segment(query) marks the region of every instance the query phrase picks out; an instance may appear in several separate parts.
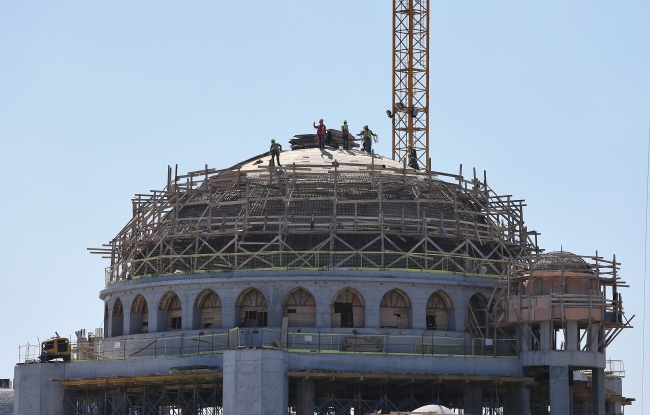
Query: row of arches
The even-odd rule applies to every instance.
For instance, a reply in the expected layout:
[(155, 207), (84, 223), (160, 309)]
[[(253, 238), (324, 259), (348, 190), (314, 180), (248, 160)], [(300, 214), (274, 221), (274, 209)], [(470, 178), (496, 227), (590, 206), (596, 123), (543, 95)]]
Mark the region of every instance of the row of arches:
[[(335, 295), (331, 304), (331, 327), (362, 328), (365, 324), (365, 302), (359, 292), (352, 288), (344, 288)], [(298, 286), (290, 291), (283, 300), (283, 317), (287, 318), (289, 327), (317, 327), (316, 300), (309, 290)], [(410, 298), (402, 290), (395, 288), (385, 293), (381, 300), (379, 308), (379, 325), (383, 328), (401, 328), (406, 329), (412, 327), (412, 306)], [(268, 304), (261, 290), (251, 287), (241, 293), (236, 302), (236, 310), (239, 327), (266, 327), (268, 322)], [(192, 329), (222, 329), (222, 302), (220, 296), (213, 290), (207, 289), (198, 294), (194, 302)], [(429, 296), (426, 306), (426, 329), (431, 330), (449, 330), (454, 308), (453, 302), (448, 294), (440, 289)], [(168, 291), (160, 300), (156, 311), (158, 316), (158, 327), (156, 331), (168, 331), (181, 330), (184, 326), (181, 300), (173, 291)], [(142, 295), (137, 295), (133, 300), (130, 311), (130, 334), (149, 333), (149, 310), (147, 302)], [(113, 303), (111, 320), (112, 324), (111, 336), (123, 335), (124, 320), (124, 306), (118, 297)], [(470, 313), (480, 315), (479, 309), (485, 309), (486, 299), (480, 294), (475, 294), (469, 301)]]

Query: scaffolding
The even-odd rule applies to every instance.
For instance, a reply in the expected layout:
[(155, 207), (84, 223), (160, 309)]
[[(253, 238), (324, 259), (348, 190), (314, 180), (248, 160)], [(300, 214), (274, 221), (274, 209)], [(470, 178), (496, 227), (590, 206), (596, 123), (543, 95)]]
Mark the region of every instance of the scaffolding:
[[(321, 162), (298, 163), (277, 167), (262, 164), (264, 154), (223, 170), (206, 169), (181, 175), (168, 168), (167, 185), (162, 189), (133, 197), (133, 217), (110, 243), (89, 250), (111, 260), (106, 272), (107, 284), (142, 276), (274, 268), (298, 269), (349, 268), (398, 269), (493, 275), (504, 279), (507, 275), (506, 262), (517, 262), (519, 257), (538, 252), (537, 233), (526, 228), (523, 218), (524, 201), (497, 194), (488, 186), (486, 174), (479, 180), (474, 169), (472, 178), (463, 177), (462, 164), (458, 175), (431, 171), (421, 172), (376, 155), (357, 155), (355, 160), (341, 159), (325, 165)], [(297, 150), (288, 153), (295, 159), (313, 150)]]

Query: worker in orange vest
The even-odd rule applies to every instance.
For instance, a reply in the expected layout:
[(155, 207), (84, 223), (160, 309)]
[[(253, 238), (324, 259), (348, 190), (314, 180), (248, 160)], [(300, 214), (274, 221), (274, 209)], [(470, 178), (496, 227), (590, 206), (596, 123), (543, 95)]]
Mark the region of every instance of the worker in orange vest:
[(324, 121), (325, 120), (321, 119), (319, 121), (319, 125), (317, 126), (314, 121), (313, 125), (314, 127), (317, 131), (317, 139), (319, 143), (319, 149), (324, 150), (326, 131), (326, 126), (324, 125)]

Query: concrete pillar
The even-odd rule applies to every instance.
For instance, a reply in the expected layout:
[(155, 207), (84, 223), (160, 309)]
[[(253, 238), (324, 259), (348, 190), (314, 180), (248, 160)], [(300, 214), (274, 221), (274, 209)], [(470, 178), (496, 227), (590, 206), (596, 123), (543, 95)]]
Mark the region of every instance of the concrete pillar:
[(482, 414), (482, 403), (483, 399), (482, 393), (482, 389), (481, 385), (470, 383), (466, 383), (464, 390), (464, 414), (478, 415)]
[[(121, 298), (122, 303), (124, 312), (123, 325), (123, 335), (127, 335), (131, 333), (131, 309), (133, 297), (128, 298)], [(110, 335), (111, 332), (107, 333)], [(110, 316), (109, 319), (110, 321)]]
[[(158, 311), (160, 299), (161, 295), (157, 293), (148, 293), (144, 295), (147, 303), (148, 315), (148, 332), (150, 333), (159, 332), (159, 315)], [(165, 325), (166, 327), (166, 320)]]
[(381, 298), (376, 298), (375, 294), (373, 296), (368, 295), (365, 299), (364, 306), (364, 318), (365, 322), (363, 327), (368, 328), (380, 328), (379, 310)]
[(592, 404), (593, 408), (593, 415), (605, 415), (605, 389), (604, 385), (605, 381), (604, 374), (604, 369), (592, 369), (592, 394), (593, 400)]
[(238, 307), (236, 307), (236, 298), (232, 298), (229, 296), (223, 295), (225, 296), (221, 296), (222, 306), (222, 328), (231, 328), (239, 326), (239, 320)]
[(568, 321), (566, 324), (566, 340), (565, 338), (566, 346), (566, 350), (578, 350), (579, 346), (579, 332), (578, 325), (577, 321)]
[(288, 365), (285, 352), (279, 350), (257, 349), (226, 350), (223, 355), (223, 412), (230, 415), (264, 415), (271, 414), (286, 415), (288, 407), (288, 380), (286, 373)]
[(551, 410), (550, 415), (566, 415), (571, 413), (570, 400), (571, 402), (569, 383), (569, 368), (566, 366), (549, 366), (549, 380), (550, 406)]
[(542, 321), (540, 324), (540, 350), (550, 350), (551, 348), (552, 335), (551, 331), (552, 329), (550, 321)]
[(412, 323), (412, 328), (418, 330), (426, 330), (426, 302), (424, 303), (413, 303), (410, 312), (409, 319)]
[(51, 363), (40, 364), (18, 365), (14, 367), (14, 414), (63, 415), (64, 399), (64, 389), (60, 388), (58, 383), (48, 380), (55, 378), (65, 378), (65, 363)]
[(318, 302), (317, 300), (316, 311), (316, 328), (331, 328), (331, 318), (332, 308), (330, 303), (324, 301)]
[(194, 296), (189, 297), (186, 292), (182, 297), (179, 296), (182, 302), (182, 313), (181, 318), (182, 316), (181, 324), (182, 330), (193, 330), (194, 320), (193, 318), (194, 314)]
[(597, 325), (593, 324), (589, 327), (588, 339), (588, 343), (589, 349), (591, 351), (597, 352), (598, 350), (599, 336), (599, 331)]
[(313, 379), (302, 379), (297, 381), (296, 408), (296, 415), (314, 415), (314, 404), (313, 404), (315, 396), (315, 383)]
[(267, 310), (267, 326), (270, 327), (278, 327), (278, 328), (282, 326), (282, 320), (284, 312), (284, 308), (282, 303), (268, 303)]

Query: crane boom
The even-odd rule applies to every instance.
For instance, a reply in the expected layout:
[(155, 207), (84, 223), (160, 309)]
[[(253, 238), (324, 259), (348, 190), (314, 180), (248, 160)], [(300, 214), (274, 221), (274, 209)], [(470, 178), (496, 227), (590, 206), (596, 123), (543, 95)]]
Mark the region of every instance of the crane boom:
[(392, 156), (393, 160), (408, 161), (407, 148), (412, 144), (417, 153), (419, 165), (430, 169), (429, 160), (428, 113), (429, 92), (428, 88), (429, 72), (429, 0), (393, 0), (393, 101), (392, 110), (389, 114), (393, 121), (393, 145)]

